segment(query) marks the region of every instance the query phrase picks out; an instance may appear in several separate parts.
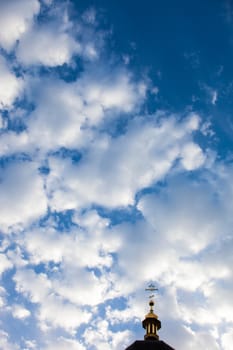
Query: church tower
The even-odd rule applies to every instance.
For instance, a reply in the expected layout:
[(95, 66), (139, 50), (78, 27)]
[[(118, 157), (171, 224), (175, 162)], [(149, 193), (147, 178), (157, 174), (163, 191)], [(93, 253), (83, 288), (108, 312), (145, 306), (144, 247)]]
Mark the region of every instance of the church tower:
[(148, 314), (146, 315), (144, 320), (142, 321), (142, 325), (146, 332), (144, 336), (144, 340), (135, 341), (135, 342), (125, 349), (126, 350), (175, 350), (175, 349), (159, 339), (159, 337), (157, 333), (158, 331), (161, 327), (161, 323), (154, 311), (153, 306), (154, 308), (154, 301), (151, 299), (149, 302), (150, 309)]
[(158, 336), (157, 332), (161, 327), (161, 323), (159, 319), (158, 321), (158, 317), (154, 312), (153, 308), (154, 304), (154, 301), (152, 300), (151, 299), (149, 303), (150, 309), (149, 313), (144, 317), (146, 318), (142, 321), (142, 325), (143, 327), (146, 331), (146, 333), (144, 337), (145, 340), (159, 340), (159, 336)]

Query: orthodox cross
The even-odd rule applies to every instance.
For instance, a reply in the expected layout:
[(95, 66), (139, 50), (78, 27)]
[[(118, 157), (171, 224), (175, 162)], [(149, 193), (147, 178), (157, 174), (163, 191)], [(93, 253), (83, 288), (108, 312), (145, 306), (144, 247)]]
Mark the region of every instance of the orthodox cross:
[[(150, 283), (152, 284), (149, 284), (147, 288), (146, 287), (145, 291), (152, 293), (156, 291), (158, 291), (158, 287), (157, 289), (154, 284)], [(151, 300), (154, 296), (154, 294), (150, 294), (149, 297)]]

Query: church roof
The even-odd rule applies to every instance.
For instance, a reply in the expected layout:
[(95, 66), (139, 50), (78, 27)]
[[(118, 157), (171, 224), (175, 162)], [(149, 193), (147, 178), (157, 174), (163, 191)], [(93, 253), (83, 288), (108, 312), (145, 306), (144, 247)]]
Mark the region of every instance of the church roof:
[(139, 341), (136, 341), (124, 350), (176, 350), (164, 342), (159, 340), (143, 340)]

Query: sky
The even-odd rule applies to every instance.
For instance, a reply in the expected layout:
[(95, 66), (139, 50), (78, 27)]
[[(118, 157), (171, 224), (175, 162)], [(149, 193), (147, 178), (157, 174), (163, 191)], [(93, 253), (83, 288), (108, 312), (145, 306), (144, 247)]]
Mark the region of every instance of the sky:
[(149, 309), (145, 288), (152, 282), (159, 289), (155, 296), (155, 311), (162, 323), (160, 338), (178, 350), (231, 350), (233, 341), (233, 214), (233, 65), (233, 4), (231, 0), (147, 0), (143, 2), (126, 0), (0, 0), (0, 307), (0, 350), (122, 350), (145, 335), (140, 323)]

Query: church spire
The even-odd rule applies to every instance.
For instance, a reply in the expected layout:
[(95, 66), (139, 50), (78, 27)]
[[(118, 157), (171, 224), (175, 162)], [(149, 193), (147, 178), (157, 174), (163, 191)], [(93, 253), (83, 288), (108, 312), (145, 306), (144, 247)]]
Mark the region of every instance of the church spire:
[[(159, 319), (158, 321), (158, 316), (155, 314), (153, 309), (154, 305), (154, 301), (152, 300), (153, 296), (154, 295), (150, 295), (150, 299), (149, 303), (150, 309), (149, 313), (144, 317), (146, 318), (142, 321), (142, 325), (143, 327), (146, 331), (146, 333), (144, 337), (145, 340), (158, 340), (159, 338), (157, 332), (161, 327), (161, 323)], [(155, 286), (151, 284), (146, 290), (149, 291), (154, 292), (152, 291), (158, 290), (154, 287)]]
[(167, 344), (163, 340), (159, 340), (159, 337), (157, 333), (160, 328), (161, 328), (161, 323), (159, 319), (158, 321), (158, 317), (154, 312), (154, 299), (153, 301), (154, 295), (150, 293), (152, 293), (158, 289), (152, 284), (150, 284), (146, 290), (146, 291), (150, 292), (149, 301), (149, 307), (150, 305), (149, 313), (144, 317), (146, 318), (142, 321), (142, 325), (146, 332), (146, 333), (144, 337), (144, 340), (137, 340), (132, 344), (125, 349), (126, 350), (176, 350)]

